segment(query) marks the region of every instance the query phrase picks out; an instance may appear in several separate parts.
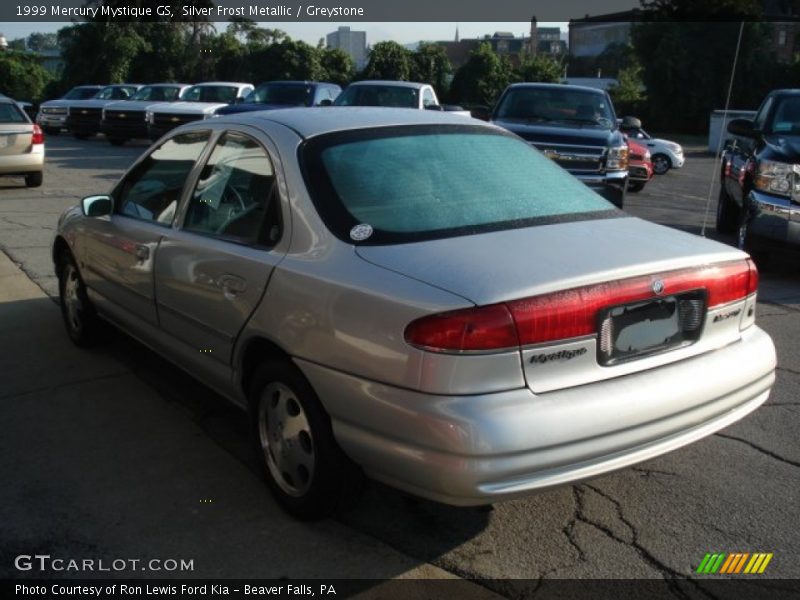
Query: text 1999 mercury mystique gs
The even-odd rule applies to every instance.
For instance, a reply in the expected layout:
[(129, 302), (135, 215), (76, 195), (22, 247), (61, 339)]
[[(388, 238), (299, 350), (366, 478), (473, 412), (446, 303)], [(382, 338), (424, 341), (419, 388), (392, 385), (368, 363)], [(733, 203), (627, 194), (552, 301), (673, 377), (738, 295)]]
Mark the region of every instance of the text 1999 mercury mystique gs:
[(272, 491), (286, 510), (304, 519), (324, 514), (336, 505), (357, 465), (369, 476), (417, 495), (456, 505), (481, 505), (596, 476), (665, 453), (726, 427), (764, 403), (774, 381), (775, 353), (771, 338), (754, 324), (758, 273), (746, 254), (732, 247), (633, 218), (613, 206), (513, 134), (491, 125), (436, 112), (369, 108), (311, 108), (240, 114), (186, 125), (169, 133), (139, 159), (108, 195), (88, 197), (61, 217), (53, 250), (67, 332), (79, 346), (95, 341), (103, 320), (114, 323), (250, 412), (254, 439)]

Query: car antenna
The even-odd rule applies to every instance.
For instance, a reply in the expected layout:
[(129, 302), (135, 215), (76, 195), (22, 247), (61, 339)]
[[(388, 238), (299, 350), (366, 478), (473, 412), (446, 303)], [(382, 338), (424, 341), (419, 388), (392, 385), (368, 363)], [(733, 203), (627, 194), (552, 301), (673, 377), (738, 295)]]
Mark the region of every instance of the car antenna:
[[(731, 95), (734, 78), (739, 55), (744, 25), (744, 21), (741, 21), (738, 36), (734, 57), (726, 100), (721, 126), (719, 139), (717, 145), (715, 157), (719, 159), (727, 121)], [(706, 238), (706, 229), (711, 200), (716, 180), (717, 174), (720, 170), (720, 164), (715, 164), (712, 170), (712, 175), (707, 198), (700, 235)]]

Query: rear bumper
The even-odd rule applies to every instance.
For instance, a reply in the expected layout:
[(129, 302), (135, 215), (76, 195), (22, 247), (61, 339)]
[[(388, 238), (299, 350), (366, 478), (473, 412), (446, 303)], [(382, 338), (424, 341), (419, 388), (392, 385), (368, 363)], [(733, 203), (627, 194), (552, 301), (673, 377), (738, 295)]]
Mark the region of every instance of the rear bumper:
[(800, 245), (800, 205), (794, 203), (788, 198), (773, 195), (753, 190), (748, 195), (749, 212), (751, 220), (748, 226), (754, 235), (794, 245)]
[(707, 354), (648, 371), (538, 395), (526, 388), (472, 396), (435, 396), (387, 386), (327, 369), (319, 365), (297, 360), (331, 415), (334, 432), (341, 448), (373, 478), (414, 494), (454, 505), (479, 505), (520, 497), (538, 490), (590, 478), (666, 453), (717, 431), (744, 417), (766, 400), (774, 380), (775, 352), (770, 336), (754, 326), (742, 333), (742, 340)]
[(45, 153), (44, 150), (44, 145), (35, 145), (30, 153), (23, 154), (0, 156), (0, 175), (15, 175), (35, 172), (39, 172), (43, 170)]

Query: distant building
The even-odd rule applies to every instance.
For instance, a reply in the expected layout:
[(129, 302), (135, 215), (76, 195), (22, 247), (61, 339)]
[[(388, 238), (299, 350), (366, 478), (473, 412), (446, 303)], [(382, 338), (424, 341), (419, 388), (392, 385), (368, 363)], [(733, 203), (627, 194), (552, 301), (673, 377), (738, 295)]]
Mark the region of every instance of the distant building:
[(523, 35), (517, 38), (512, 32), (502, 31), (496, 32), (492, 35), (486, 35), (482, 38), (460, 39), (456, 28), (455, 41), (444, 41), (434, 42), (443, 48), (455, 70), (468, 61), (470, 53), (478, 48), (481, 43), (488, 43), (498, 56), (506, 56), (514, 65), (519, 64), (522, 56), (542, 53), (557, 56), (566, 54), (567, 49), (564, 41), (560, 39), (561, 33), (559, 27), (539, 27), (535, 17), (531, 21), (530, 36)]
[(0, 32), (0, 50), (6, 50), (8, 47), (8, 42), (4, 35)]
[(367, 63), (366, 31), (351, 31), (350, 27), (346, 26), (340, 26), (337, 31), (330, 33), (326, 36), (327, 47), (332, 48), (338, 48), (344, 50), (354, 61), (358, 70), (363, 69)]
[(42, 66), (49, 72), (59, 78), (64, 67), (65, 62), (61, 54), (60, 49), (46, 49), (35, 53), (40, 57)]

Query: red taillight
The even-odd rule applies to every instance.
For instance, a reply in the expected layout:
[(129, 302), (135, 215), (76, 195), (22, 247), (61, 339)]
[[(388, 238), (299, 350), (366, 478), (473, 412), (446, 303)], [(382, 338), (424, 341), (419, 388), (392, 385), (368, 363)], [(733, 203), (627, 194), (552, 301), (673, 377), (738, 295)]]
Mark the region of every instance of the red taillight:
[(43, 132), (41, 128), (38, 124), (33, 124), (33, 130), (32, 139), (31, 143), (35, 145), (36, 144), (44, 144), (44, 136)]
[(466, 309), (437, 314), (421, 318), (411, 323), (405, 330), (405, 338), (408, 343), (429, 350), (450, 352), (493, 351), (508, 348), (516, 349), (519, 345), (517, 334), (511, 314), (503, 303), (488, 306)]
[(575, 288), (494, 305), (461, 310), (424, 317), (411, 323), (406, 329), (405, 338), (410, 344), (430, 350), (448, 352), (489, 351), (596, 334), (599, 311), (613, 306), (700, 289), (706, 290), (708, 309), (741, 299), (755, 292), (758, 285), (758, 273), (754, 264), (750, 259), (643, 276)]

